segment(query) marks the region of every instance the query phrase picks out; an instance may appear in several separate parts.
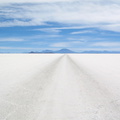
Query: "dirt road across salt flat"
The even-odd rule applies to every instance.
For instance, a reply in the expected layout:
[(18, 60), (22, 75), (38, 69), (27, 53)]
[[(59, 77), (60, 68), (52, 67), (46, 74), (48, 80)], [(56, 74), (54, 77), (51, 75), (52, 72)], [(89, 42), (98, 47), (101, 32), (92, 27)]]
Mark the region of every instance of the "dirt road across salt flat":
[(104, 87), (100, 84), (91, 76), (80, 66), (76, 64), (70, 55), (63, 55), (63, 56), (50, 63), (45, 69), (39, 71), (30, 79), (25, 81), (21, 84), (15, 87), (11, 88), (7, 93), (3, 95), (0, 101), (0, 120), (120, 120), (120, 111), (119, 107), (114, 101), (112, 95), (105, 91)]

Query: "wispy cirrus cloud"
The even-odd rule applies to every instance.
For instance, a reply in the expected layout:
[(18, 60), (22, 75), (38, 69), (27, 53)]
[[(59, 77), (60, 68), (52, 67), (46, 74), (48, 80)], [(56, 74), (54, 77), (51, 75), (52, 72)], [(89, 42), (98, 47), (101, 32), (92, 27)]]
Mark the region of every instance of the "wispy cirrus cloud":
[[(117, 0), (109, 0), (109, 2), (101, 0), (75, 0), (48, 0), (42, 1), (44, 0), (34, 0), (36, 1), (30, 0), (26, 0), (19, 2), (14, 1), (16, 0), (12, 0), (8, 2), (5, 2), (8, 4), (3, 4), (1, 5), (0, 14), (0, 25), (1, 27), (12, 26), (27, 26), (44, 25), (48, 23), (46, 22), (55, 22), (60, 23), (66, 25), (71, 25), (76, 26), (85, 25), (96, 26), (99, 28), (104, 25), (103, 29), (106, 29), (116, 31), (117, 27), (113, 27), (117, 24), (120, 24), (120, 15), (119, 17), (120, 9), (120, 2)], [(16, 3), (18, 4), (9, 4), (10, 2)], [(110, 27), (106, 26), (109, 25), (114, 25), (112, 26)], [(3, 3), (7, 0), (3, 1), (0, 2)], [(32, 2), (35, 4), (30, 3), (28, 2)], [(35, 2), (38, 2), (36, 5)], [(24, 3), (26, 4), (21, 4)]]
[(79, 38), (69, 37), (66, 39), (72, 41), (78, 41), (85, 42), (85, 41), (89, 39), (84, 37), (83, 39), (83, 37)]
[(19, 38), (0, 38), (0, 42), (21, 42), (26, 40)]
[(66, 42), (56, 42), (58, 43), (53, 43), (49, 46), (52, 47), (62, 47), (62, 48), (66, 47), (70, 47), (71, 46), (70, 43)]
[(77, 41), (70, 41), (68, 42), (58, 42), (50, 44), (50, 47), (58, 47), (65, 48), (63, 47), (67, 48), (71, 47), (75, 45), (81, 45), (85, 42)]
[(42, 2), (47, 3), (59, 2), (63, 1), (66, 2), (64, 1), (69, 1), (69, 2), (74, 0), (43, 0), (45, 1), (41, 0), (22, 0), (18, 1), (14, 0), (8, 0), (10, 1), (6, 0), (0, 0), (0, 3), (44, 3)]
[[(84, 26), (81, 25), (81, 26), (71, 26), (71, 27), (70, 26), (67, 26), (67, 27), (50, 27), (50, 28), (40, 28), (40, 29), (34, 29), (35, 31), (43, 31), (43, 32), (48, 32), (48, 33), (60, 33), (62, 30), (78, 30), (78, 29), (90, 28), (91, 26), (86, 26), (85, 24)], [(94, 32), (93, 30), (81, 30), (81, 31), (75, 31), (75, 32), (71, 32), (71, 34), (84, 34), (84, 33), (93, 33)], [(97, 26), (94, 26), (94, 27), (97, 27)], [(93, 26), (92, 27), (93, 27)]]
[(112, 31), (116, 32), (120, 32), (120, 23), (116, 24), (114, 24), (102, 25), (100, 27), (100, 29)]
[(46, 42), (39, 41), (35, 42), (31, 42), (27, 44), (38, 45), (47, 45), (49, 43)]
[[(59, 27), (54, 27), (44, 28), (40, 29), (42, 28), (38, 29), (32, 29), (37, 31), (46, 30), (74, 30), (79, 29), (90, 28), (94, 26), (92, 25), (93, 26), (89, 25), (82, 25), (78, 26), (74, 25), (75, 26), (71, 26)], [(98, 27), (96, 25), (93, 27)]]
[(120, 47), (120, 42), (96, 42), (91, 45), (93, 46), (106, 47)]
[(40, 29), (35, 29), (35, 30), (44, 32), (49, 33), (60, 33), (62, 31), (60, 29), (52, 28), (42, 28)]
[(82, 31), (77, 31), (70, 33), (74, 35), (79, 34), (92, 33), (94, 32), (91, 30), (80, 30)]
[(29, 47), (10, 47), (4, 46), (0, 46), (0, 49), (13, 50), (11, 49), (16, 50), (40, 50), (42, 48)]

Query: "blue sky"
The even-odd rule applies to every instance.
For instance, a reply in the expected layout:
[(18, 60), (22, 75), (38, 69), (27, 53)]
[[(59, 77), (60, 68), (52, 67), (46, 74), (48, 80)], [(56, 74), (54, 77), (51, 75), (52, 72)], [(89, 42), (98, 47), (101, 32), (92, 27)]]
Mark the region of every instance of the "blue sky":
[(101, 0), (61, 0), (23, 0), (16, 2), (16, 0), (4, 0), (0, 0), (0, 52), (12, 52), (16, 53), (21, 52), (37, 51), (41, 51), (45, 49), (57, 50), (63, 48), (67, 48), (76, 51), (102, 50), (120, 51), (120, 1), (116, 0), (105, 0), (107, 1)]

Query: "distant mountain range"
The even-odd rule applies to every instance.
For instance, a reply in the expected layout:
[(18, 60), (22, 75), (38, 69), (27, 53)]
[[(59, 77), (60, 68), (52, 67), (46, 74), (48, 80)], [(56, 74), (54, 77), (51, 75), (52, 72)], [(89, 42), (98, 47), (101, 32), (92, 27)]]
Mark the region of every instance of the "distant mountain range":
[(33, 52), (33, 51), (29, 53), (78, 53), (68, 49), (61, 49), (56, 51), (50, 50), (44, 50), (40, 52)]
[(86, 54), (120, 54), (120, 51), (105, 51), (107, 50), (101, 51), (93, 51), (95, 50), (88, 51), (76, 52), (69, 49), (61, 49), (56, 51), (50, 50), (44, 50), (40, 52), (36, 52), (32, 51), (29, 53), (33, 54), (31, 53), (35, 54), (33, 53), (45, 54), (52, 53), (50, 54), (59, 53), (57, 54), (62, 53), (60, 54), (64, 53), (62, 54), (67, 53), (71, 54), (69, 53), (73, 54), (77, 53)]

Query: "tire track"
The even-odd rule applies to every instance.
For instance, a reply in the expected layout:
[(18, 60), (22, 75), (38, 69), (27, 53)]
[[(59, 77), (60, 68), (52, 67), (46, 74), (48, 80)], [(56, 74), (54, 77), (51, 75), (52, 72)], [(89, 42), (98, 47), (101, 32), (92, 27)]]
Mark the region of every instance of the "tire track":
[(54, 74), (54, 72), (59, 64), (59, 63), (63, 57), (62, 55), (61, 57), (60, 57), (52, 62), (52, 63), (47, 66), (42, 70), (38, 71), (34, 77), (29, 80), (28, 80), (21, 84), (17, 86), (16, 86), (9, 91), (4, 95), (0, 101), (0, 119), (3, 120), (30, 120), (34, 118), (37, 115), (40, 108), (37, 108), (37, 104), (39, 103), (41, 104), (45, 101), (41, 99), (44, 94), (44, 91), (49, 87), (52, 81), (52, 78)]
[(118, 107), (115, 103), (111, 102), (114, 100), (111, 95), (106, 92), (104, 92), (104, 87), (99, 84), (99, 83), (74, 61), (70, 55), (64, 55), (51, 63), (50, 65), (45, 67), (43, 71), (38, 71), (35, 76), (29, 80), (26, 81), (20, 85), (19, 85), (17, 89), (16, 87), (9, 92), (9, 94), (5, 95), (3, 99), (4, 100), (0, 102), (0, 119), (3, 120), (119, 120), (120, 118), (120, 112)]
[(120, 113), (118, 107), (114, 104), (111, 103), (112, 98), (105, 94), (101, 86), (94, 80), (93, 80), (91, 76), (80, 68), (70, 57), (66, 55), (62, 61), (61, 61), (59, 66), (55, 73), (55, 77), (54, 85), (52, 89), (52, 94), (46, 100), (46, 105), (45, 105), (43, 110), (40, 113), (36, 120), (119, 120), (120, 118)]
[[(118, 104), (114, 103), (113, 104), (114, 98), (108, 91), (105, 91), (106, 89), (94, 79), (93, 78), (93, 77), (86, 72), (85, 69), (81, 68), (77, 63), (73, 61), (72, 57), (69, 56), (71, 55), (67, 56), (69, 61), (69, 66), (71, 66), (71, 67), (70, 71), (71, 70), (73, 69), (74, 74), (77, 74), (75, 75), (77, 78), (73, 80), (77, 80), (78, 85), (79, 83), (80, 92), (82, 96), (82, 100), (83, 99), (85, 104), (89, 104), (87, 105), (92, 107), (89, 107), (93, 109), (93, 113), (91, 114), (96, 113), (93, 115), (95, 120), (119, 120), (120, 118), (120, 108), (116, 105)], [(89, 120), (92, 120), (92, 118), (90, 119), (89, 117)], [(90, 113), (89, 111), (88, 109), (88, 113)], [(80, 97), (81, 99), (81, 96)]]

